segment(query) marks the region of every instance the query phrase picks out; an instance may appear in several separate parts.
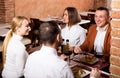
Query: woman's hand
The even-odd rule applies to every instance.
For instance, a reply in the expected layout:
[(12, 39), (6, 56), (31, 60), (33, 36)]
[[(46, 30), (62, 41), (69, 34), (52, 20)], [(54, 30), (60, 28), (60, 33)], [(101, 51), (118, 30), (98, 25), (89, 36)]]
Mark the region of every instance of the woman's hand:
[(95, 68), (92, 68), (92, 70), (90, 74), (90, 78), (100, 78), (101, 73), (99, 69)]

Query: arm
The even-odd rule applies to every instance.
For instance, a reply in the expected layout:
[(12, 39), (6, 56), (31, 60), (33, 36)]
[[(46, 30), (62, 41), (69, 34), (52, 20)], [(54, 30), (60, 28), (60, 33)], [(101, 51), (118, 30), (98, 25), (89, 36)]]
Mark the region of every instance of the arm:
[(84, 40), (85, 42), (86, 36), (86, 31), (85, 30), (83, 31), (82, 32), (80, 35), (80, 38), (78, 43), (79, 45), (83, 44)]
[(64, 60), (68, 58), (69, 57), (63, 54), (62, 54), (58, 57), (60, 57), (60, 59)]
[(83, 43), (80, 47), (82, 51), (86, 51), (91, 52), (92, 48), (93, 50), (94, 45), (94, 41), (97, 33), (96, 26), (97, 25), (94, 25), (89, 28), (87, 36), (84, 42)]
[(25, 47), (21, 47), (17, 48), (15, 60), (16, 64), (16, 70), (18, 71), (16, 71), (18, 75), (18, 77), (19, 77), (23, 76), (23, 72), (27, 58), (28, 55), (25, 49)]
[(74, 78), (73, 74), (69, 66), (66, 64), (62, 71), (61, 70), (62, 76), (61, 78)]

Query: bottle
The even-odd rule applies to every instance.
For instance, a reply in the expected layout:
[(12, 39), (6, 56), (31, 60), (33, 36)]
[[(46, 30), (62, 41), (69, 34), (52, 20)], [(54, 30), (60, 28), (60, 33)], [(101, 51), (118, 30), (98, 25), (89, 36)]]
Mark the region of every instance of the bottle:
[(64, 53), (65, 49), (64, 45), (65, 47), (64, 39), (62, 39), (61, 46), (61, 53)]
[(69, 40), (68, 38), (66, 41), (66, 51), (69, 51), (70, 47)]
[(64, 39), (62, 39), (62, 44), (60, 45), (64, 45)]

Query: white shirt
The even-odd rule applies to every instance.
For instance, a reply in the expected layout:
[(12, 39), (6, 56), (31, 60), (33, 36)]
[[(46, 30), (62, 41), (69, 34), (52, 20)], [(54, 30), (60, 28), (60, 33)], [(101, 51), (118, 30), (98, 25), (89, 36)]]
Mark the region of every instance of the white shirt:
[(21, 78), (19, 77), (23, 76), (23, 72), (26, 61), (28, 54), (26, 51), (26, 49), (24, 45), (21, 41), (23, 37), (19, 36), (20, 35), (13, 34), (13, 35), (8, 44), (6, 55), (6, 60), (2, 74), (3, 78)]
[(97, 53), (97, 55), (103, 55), (104, 43), (104, 41), (107, 29), (108, 29), (108, 25), (107, 25), (102, 29), (104, 30), (100, 30), (100, 28), (98, 27), (96, 28), (97, 32), (97, 33), (94, 44), (94, 49)]
[[(65, 26), (61, 31), (62, 40), (63, 38), (65, 42), (67, 38), (68, 40), (69, 38), (69, 42), (70, 46), (80, 46), (84, 41), (86, 37), (86, 30), (79, 25), (80, 24), (76, 24), (74, 25), (69, 29), (68, 25)], [(66, 42), (63, 43), (66, 44)]]
[(74, 78), (71, 70), (67, 63), (68, 62), (66, 62), (58, 57), (56, 49), (45, 46), (41, 46), (43, 47), (38, 51), (35, 52), (30, 55), (29, 56), (26, 63), (24, 76), (26, 77), (24, 78)]

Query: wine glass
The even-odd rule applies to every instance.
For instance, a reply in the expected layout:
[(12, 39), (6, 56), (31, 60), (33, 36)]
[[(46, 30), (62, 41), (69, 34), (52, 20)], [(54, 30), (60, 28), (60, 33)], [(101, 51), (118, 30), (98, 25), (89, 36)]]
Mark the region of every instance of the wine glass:
[(71, 55), (73, 54), (73, 49), (69, 48), (70, 49), (66, 49), (66, 46), (62, 46), (65, 48), (62, 49), (65, 49), (61, 52), (65, 55), (68, 56), (68, 62), (70, 66)]

